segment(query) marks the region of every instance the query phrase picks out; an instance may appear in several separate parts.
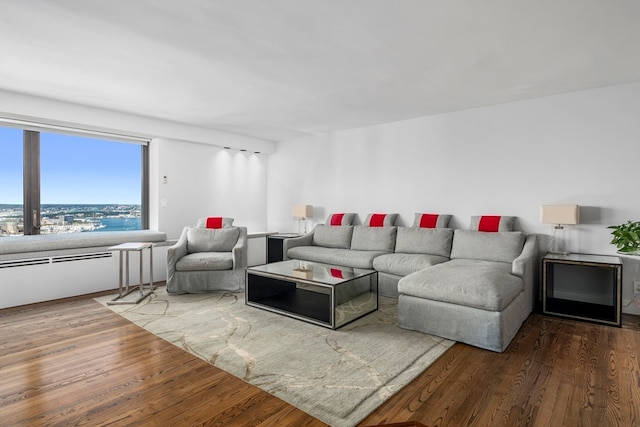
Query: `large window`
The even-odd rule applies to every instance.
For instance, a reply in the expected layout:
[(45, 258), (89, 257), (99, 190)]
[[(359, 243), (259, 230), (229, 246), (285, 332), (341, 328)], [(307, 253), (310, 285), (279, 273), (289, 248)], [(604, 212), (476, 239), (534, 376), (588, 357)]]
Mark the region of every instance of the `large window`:
[(46, 234), (96, 231), (135, 230), (148, 228), (147, 192), (147, 145), (139, 141), (134, 143), (117, 141), (103, 136), (89, 136), (0, 126), (0, 235)]

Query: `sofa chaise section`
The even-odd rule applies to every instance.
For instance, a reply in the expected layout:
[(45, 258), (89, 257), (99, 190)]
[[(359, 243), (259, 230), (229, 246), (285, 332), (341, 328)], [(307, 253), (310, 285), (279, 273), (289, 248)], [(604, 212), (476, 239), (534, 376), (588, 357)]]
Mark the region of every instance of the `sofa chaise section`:
[(520, 232), (504, 232), (488, 233), (466, 230), (455, 230), (454, 234), (450, 261), (433, 266), (408, 275), (398, 281), (398, 321), (400, 327), (440, 336), (497, 352), (504, 351), (533, 309), (537, 249), (535, 235), (526, 235)]

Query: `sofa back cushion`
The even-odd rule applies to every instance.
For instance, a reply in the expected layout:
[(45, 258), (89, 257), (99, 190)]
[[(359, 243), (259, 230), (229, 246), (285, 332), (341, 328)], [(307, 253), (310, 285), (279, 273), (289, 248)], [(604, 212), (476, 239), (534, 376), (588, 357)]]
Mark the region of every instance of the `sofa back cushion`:
[(445, 228), (419, 228), (399, 227), (397, 231), (397, 237), (395, 249), (396, 253), (419, 254), (440, 255), (438, 256), (450, 257), (453, 238), (453, 229)]
[(451, 259), (455, 259), (459, 258), (503, 262), (511, 262), (521, 254), (525, 241), (525, 237), (524, 233), (518, 231), (514, 232), (495, 232), (489, 233), (470, 230), (455, 229), (451, 254)]
[(327, 225), (317, 225), (314, 230), (312, 244), (316, 246), (335, 248), (349, 249), (351, 242), (353, 230), (353, 226), (341, 226), (339, 227)]
[(354, 226), (353, 231), (353, 236), (350, 249), (355, 250), (383, 251), (388, 252), (393, 252), (395, 245), (397, 227), (380, 227)]
[(208, 252), (230, 252), (237, 243), (240, 232), (237, 227), (231, 227), (215, 229), (192, 227), (187, 230), (187, 253)]

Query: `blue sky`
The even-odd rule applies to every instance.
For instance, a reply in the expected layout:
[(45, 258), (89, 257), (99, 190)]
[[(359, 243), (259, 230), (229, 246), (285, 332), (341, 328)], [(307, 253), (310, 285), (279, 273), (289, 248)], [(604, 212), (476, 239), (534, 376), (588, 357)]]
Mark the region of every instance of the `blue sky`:
[[(50, 133), (41, 133), (41, 204), (141, 204), (141, 147), (136, 144), (120, 143), (90, 138)], [(22, 204), (23, 144), (22, 130), (12, 128), (0, 127), (0, 204)]]

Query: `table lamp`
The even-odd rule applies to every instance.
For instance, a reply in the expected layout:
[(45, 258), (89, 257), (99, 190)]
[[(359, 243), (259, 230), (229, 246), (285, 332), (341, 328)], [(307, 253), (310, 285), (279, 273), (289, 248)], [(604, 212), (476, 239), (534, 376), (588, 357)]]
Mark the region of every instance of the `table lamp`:
[(579, 205), (540, 205), (540, 222), (547, 224), (555, 224), (554, 231), (550, 247), (549, 253), (564, 255), (569, 255), (568, 251), (563, 248), (562, 236), (557, 234), (562, 232), (565, 225), (574, 225), (579, 224)]
[[(298, 220), (298, 233), (306, 234), (307, 232), (306, 222), (307, 218), (313, 218), (313, 205), (294, 205), (292, 209), (292, 214), (293, 218)], [(300, 229), (302, 224), (302, 230)]]

